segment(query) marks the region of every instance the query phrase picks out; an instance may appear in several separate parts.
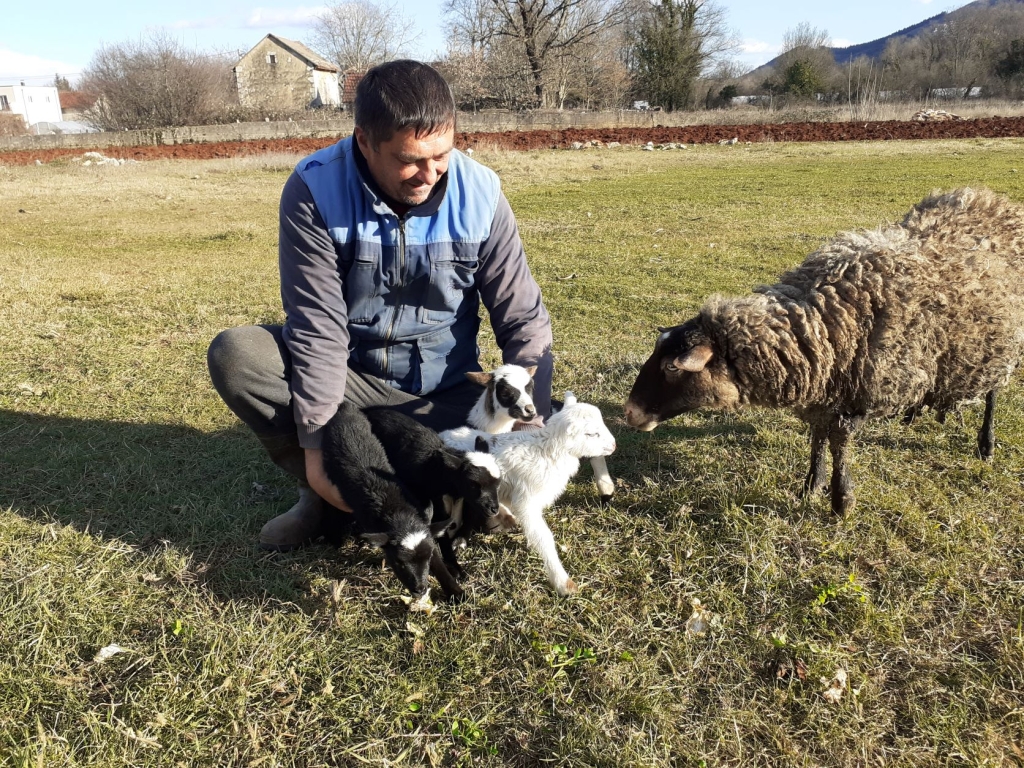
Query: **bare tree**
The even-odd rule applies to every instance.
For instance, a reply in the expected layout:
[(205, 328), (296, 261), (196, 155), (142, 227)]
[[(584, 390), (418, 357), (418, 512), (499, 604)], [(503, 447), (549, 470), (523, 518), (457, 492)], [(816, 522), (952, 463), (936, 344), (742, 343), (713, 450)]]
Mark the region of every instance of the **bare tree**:
[(407, 55), (407, 51), (419, 38), (414, 22), (403, 15), (397, 5), (371, 0), (348, 0), (339, 4), (327, 6), (323, 12), (315, 17), (310, 42), (313, 48), (325, 54), (343, 69), (363, 71), (380, 63)]
[(166, 33), (157, 32), (137, 41), (105, 46), (97, 51), (83, 74), (79, 89), (98, 95), (97, 101), (85, 114), (89, 121), (106, 130), (116, 130), (204, 124), (223, 119), (231, 101), (231, 61), (221, 54), (204, 54), (186, 48)]
[(557, 84), (556, 59), (591, 40), (604, 28), (618, 24), (622, 17), (624, 7), (609, 0), (489, 0), (498, 20), (493, 35), (505, 38), (521, 51), (529, 67), (536, 106), (550, 106), (549, 87), (554, 79)]
[(795, 27), (790, 28), (785, 31), (783, 36), (782, 51), (786, 53), (801, 48), (821, 48), (831, 46), (831, 38), (827, 30), (813, 27), (809, 22), (801, 22)]

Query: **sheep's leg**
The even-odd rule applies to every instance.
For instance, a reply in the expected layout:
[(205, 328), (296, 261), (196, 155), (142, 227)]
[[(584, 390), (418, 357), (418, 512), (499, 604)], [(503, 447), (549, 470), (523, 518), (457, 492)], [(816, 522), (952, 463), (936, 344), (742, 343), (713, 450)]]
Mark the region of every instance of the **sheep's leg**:
[(828, 436), (828, 427), (814, 423), (811, 427), (811, 454), (809, 471), (805, 479), (802, 495), (806, 497), (819, 493), (824, 489), (826, 481), (826, 461), (825, 448)]
[(433, 549), (430, 562), (430, 568), (431, 574), (435, 577), (449, 599), (456, 601), (461, 600), (464, 596), (464, 591), (446, 567), (441, 554), (441, 553), (436, 545)]
[(568, 595), (576, 592), (577, 588), (575, 583), (568, 575), (563, 566), (559, 557), (553, 535), (543, 515), (543, 509), (527, 506), (513, 505), (514, 514), (530, 548), (542, 557), (546, 574), (550, 583), (559, 595)]
[(613, 481), (608, 470), (606, 458), (602, 456), (590, 458), (590, 462), (594, 475), (595, 482), (597, 486), (602, 504), (605, 506), (609, 505), (614, 494), (615, 488)]
[(994, 413), (996, 398), (996, 390), (993, 390), (986, 394), (986, 405), (982, 427), (979, 432), (977, 441), (979, 456), (985, 460), (991, 460), (994, 454), (995, 441), (994, 432)]
[(828, 438), (833, 462), (831, 482), (831, 507), (834, 514), (845, 515), (852, 510), (855, 502), (853, 487), (848, 468), (851, 438), (856, 429), (862, 421), (862, 417), (846, 418), (841, 417), (833, 422), (828, 431)]

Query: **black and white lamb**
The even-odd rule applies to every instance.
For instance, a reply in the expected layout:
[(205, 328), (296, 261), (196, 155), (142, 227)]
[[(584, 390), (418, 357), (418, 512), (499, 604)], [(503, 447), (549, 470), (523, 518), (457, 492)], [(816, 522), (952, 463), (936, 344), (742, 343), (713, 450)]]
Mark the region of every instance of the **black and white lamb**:
[(431, 501), (437, 518), (443, 516), (442, 510), (455, 517), (437, 538), (445, 564), (458, 576), (463, 574), (455, 556), (451, 534), (460, 529), (463, 535), (487, 529), (489, 521), (499, 512), (498, 491), (500, 471), (496, 460), (486, 452), (490, 449), (484, 440), (477, 440), (473, 451), (463, 451), (447, 447), (437, 433), (408, 416), (388, 407), (372, 407), (364, 409), (374, 434), (380, 441), (395, 472), (408, 490), (423, 502)]
[[(484, 389), (468, 416), (468, 427), (491, 434), (499, 434), (510, 432), (517, 421), (528, 421), (535, 417), (537, 412), (533, 399), (535, 366), (525, 367), (510, 364), (501, 366), (491, 372), (470, 372), (466, 374), (467, 378), (481, 385)], [(614, 486), (604, 457), (591, 457), (590, 461), (602, 503), (609, 504), (614, 494)]]
[(626, 423), (647, 432), (674, 415), (697, 409), (730, 409), (748, 405), (790, 408), (811, 427), (811, 460), (804, 490), (815, 493), (825, 487), (825, 443), (832, 454), (831, 501), (833, 512), (846, 513), (855, 503), (847, 467), (851, 436), (866, 418), (910, 414), (926, 406), (941, 414), (984, 396), (987, 406), (977, 445), (983, 458), (993, 456), (993, 416), (996, 393), (1007, 384), (1024, 351), (1024, 207), (986, 189), (963, 188), (944, 194), (935, 193), (914, 207), (898, 226), (838, 235), (774, 284), (743, 298), (710, 297), (695, 319), (661, 332), (652, 355), (642, 366), (625, 406)]
[[(463, 591), (444, 565), (435, 541), (435, 534), (446, 529), (447, 521), (432, 522), (432, 505), (428, 502), (421, 503), (399, 480), (380, 441), (373, 432), (370, 421), (358, 407), (344, 402), (325, 427), (322, 445), (325, 471), (328, 478), (339, 490), (343, 498), (353, 511), (354, 522), (364, 540), (382, 549), (387, 563), (404, 586), (421, 602), (428, 597), (428, 575), (433, 574), (449, 597), (462, 597)], [(340, 510), (333, 510), (333, 515), (348, 515)]]
[(441, 433), (441, 437), (448, 445), (461, 450), (472, 449), (479, 438), (486, 439), (501, 471), (498, 493), (499, 501), (513, 516), (526, 537), (529, 546), (541, 555), (549, 581), (560, 595), (576, 592), (576, 584), (567, 574), (560, 560), (552, 533), (544, 518), (544, 511), (562, 495), (569, 481), (578, 472), (580, 458), (611, 455), (616, 447), (615, 440), (605, 425), (600, 412), (595, 406), (578, 402), (571, 392), (567, 392), (563, 408), (551, 416), (541, 429), (489, 435), (481, 431), (462, 428)]

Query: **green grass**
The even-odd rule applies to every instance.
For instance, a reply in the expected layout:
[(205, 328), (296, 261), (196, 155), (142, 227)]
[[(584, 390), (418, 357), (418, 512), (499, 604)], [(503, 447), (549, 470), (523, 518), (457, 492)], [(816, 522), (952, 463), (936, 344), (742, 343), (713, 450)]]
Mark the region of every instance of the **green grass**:
[[(644, 435), (624, 429), (620, 407), (660, 325), (680, 323), (712, 292), (740, 293), (781, 273), (835, 231), (894, 220), (932, 188), (982, 183), (1024, 201), (1023, 141), (707, 147), (652, 153), (635, 150), (477, 154), (501, 174), (555, 325), (557, 385), (601, 406), (620, 446), (609, 463), (620, 487), (612, 509), (600, 509), (586, 468), (548, 517), (581, 594), (557, 599), (519, 535), (480, 538), (466, 554), (469, 600), (426, 617), (406, 615), (398, 584), (372, 551), (351, 546), (266, 556), (254, 545), (261, 524), (291, 504), (295, 490), (217, 398), (205, 372), (205, 346), (225, 326), (281, 319), (276, 272), (276, 206), (291, 158), (83, 168), (72, 164), (0, 170), (0, 765), (514, 765), (618, 766), (1019, 765), (1024, 761), (1024, 395), (1016, 382), (1000, 400), (994, 463), (973, 458), (978, 408), (946, 422), (871, 423), (857, 440), (853, 465), (859, 506), (845, 520), (832, 517), (826, 499), (797, 499), (809, 452), (804, 428), (784, 411), (687, 415)], [(714, 615), (706, 635), (685, 633), (695, 598)], [(837, 669), (848, 671), (850, 687), (835, 704), (821, 695)], [(807, 675), (777, 680), (774, 670), (799, 658)], [(128, 650), (101, 664), (93, 657), (112, 642)], [(489, 330), (483, 342), (488, 363), (497, 361)]]

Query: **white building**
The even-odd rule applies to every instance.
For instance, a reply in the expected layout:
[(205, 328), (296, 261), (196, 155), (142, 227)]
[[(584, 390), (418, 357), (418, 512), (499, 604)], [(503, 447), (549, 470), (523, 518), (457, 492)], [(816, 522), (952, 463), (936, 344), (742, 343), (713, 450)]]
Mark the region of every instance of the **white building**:
[(62, 116), (57, 87), (47, 86), (24, 86), (0, 85), (0, 112), (19, 114), (23, 117), (29, 128), (41, 122), (58, 122), (62, 120)]

